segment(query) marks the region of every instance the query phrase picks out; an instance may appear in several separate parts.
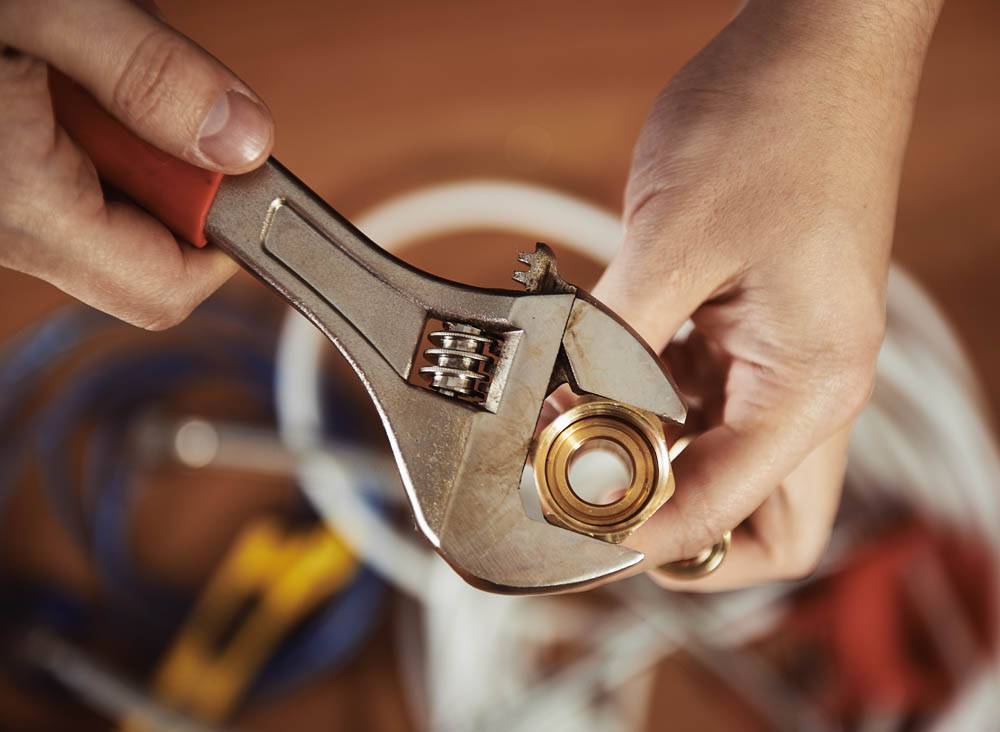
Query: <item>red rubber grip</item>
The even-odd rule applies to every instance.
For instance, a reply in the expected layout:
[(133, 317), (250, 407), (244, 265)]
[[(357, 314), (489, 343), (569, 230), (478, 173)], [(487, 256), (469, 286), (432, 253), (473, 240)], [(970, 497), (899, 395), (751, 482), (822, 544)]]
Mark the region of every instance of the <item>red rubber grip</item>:
[(49, 81), (56, 120), (92, 160), (101, 179), (126, 195), (164, 224), (179, 237), (199, 247), (207, 243), (204, 231), (206, 218), (224, 174), (203, 169), (169, 155), (139, 137), (112, 116), (85, 90), (64, 75), (50, 68)]

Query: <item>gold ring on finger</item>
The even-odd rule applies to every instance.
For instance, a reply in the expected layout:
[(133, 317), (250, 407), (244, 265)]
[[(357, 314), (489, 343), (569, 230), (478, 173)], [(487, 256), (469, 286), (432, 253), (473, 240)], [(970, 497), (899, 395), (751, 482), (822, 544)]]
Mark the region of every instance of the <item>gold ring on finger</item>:
[(663, 573), (671, 578), (687, 580), (699, 579), (709, 575), (716, 571), (727, 555), (731, 546), (732, 532), (727, 530), (720, 541), (703, 550), (693, 557), (663, 564), (658, 567), (654, 571)]

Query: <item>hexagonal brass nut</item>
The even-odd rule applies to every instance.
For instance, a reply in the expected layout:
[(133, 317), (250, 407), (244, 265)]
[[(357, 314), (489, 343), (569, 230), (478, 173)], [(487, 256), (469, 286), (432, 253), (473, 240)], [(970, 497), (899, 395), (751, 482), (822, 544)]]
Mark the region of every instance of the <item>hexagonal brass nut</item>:
[[(674, 490), (674, 477), (671, 469), (666, 438), (661, 421), (657, 416), (619, 402), (595, 398), (586, 398), (558, 417), (543, 430), (536, 443), (533, 459), (535, 478), (544, 516), (550, 524), (612, 543), (621, 543), (669, 499)], [(623, 495), (604, 505), (588, 502), (575, 493), (569, 481), (569, 469), (575, 457), (583, 451), (599, 447), (618, 452), (630, 469), (630, 482)]]

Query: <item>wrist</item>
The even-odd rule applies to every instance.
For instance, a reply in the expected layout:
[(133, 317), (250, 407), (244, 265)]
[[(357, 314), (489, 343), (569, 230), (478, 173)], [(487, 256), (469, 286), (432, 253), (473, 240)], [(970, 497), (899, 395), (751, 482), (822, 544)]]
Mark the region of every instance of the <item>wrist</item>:
[(855, 85), (861, 82), (878, 93), (905, 96), (914, 96), (927, 49), (944, 0), (767, 0), (749, 0), (727, 30), (756, 46), (758, 56), (765, 60), (793, 59), (818, 71), (826, 71), (830, 76)]
[(751, 0), (698, 56), (667, 87), (672, 98), (695, 98), (699, 107), (721, 119), (749, 116), (776, 129), (787, 128), (790, 118), (798, 130), (814, 124), (816, 136), (835, 131), (844, 147), (883, 165), (893, 160), (900, 163), (912, 116), (922, 65), (942, 0), (894, 0), (890, 10), (884, 0)]

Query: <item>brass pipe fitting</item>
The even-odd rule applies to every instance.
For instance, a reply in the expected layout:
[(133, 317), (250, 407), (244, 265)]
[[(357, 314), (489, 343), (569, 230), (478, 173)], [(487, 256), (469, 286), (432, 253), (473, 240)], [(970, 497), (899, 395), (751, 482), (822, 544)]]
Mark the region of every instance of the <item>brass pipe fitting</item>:
[[(675, 488), (664, 431), (659, 417), (618, 402), (588, 397), (559, 416), (543, 430), (537, 441), (534, 456), (534, 472), (544, 516), (551, 524), (612, 543), (621, 543), (670, 498)], [(584, 500), (574, 491), (568, 474), (574, 459), (585, 451), (599, 447), (618, 453), (628, 467), (630, 478), (623, 494), (605, 505)]]

